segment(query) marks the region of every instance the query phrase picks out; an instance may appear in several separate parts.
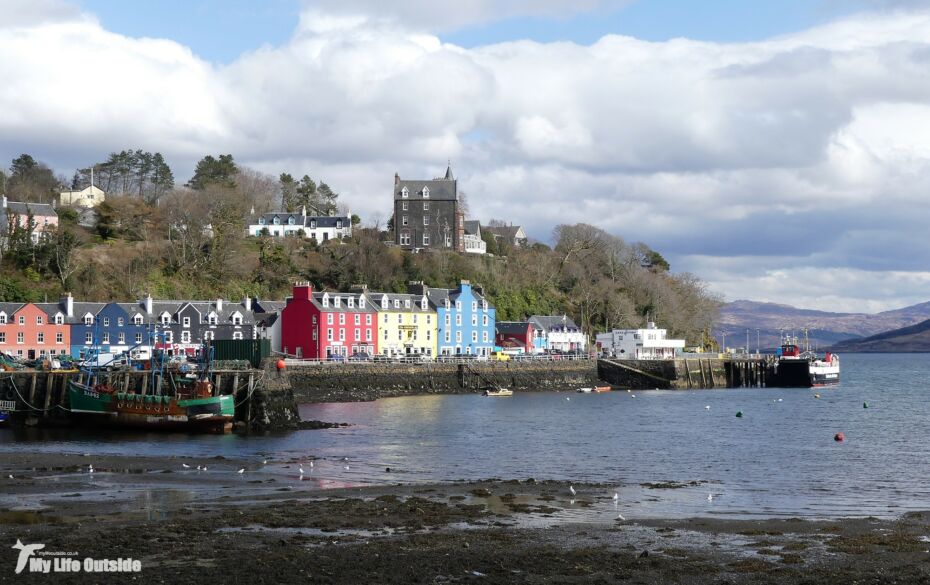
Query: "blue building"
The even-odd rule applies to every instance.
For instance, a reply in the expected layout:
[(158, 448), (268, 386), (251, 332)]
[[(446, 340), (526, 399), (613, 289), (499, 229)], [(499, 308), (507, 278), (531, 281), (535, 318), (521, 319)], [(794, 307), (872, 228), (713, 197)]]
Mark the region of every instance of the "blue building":
[(102, 353), (119, 353), (127, 351), (136, 346), (150, 346), (149, 338), (151, 328), (139, 311), (134, 311), (131, 304), (112, 302), (108, 303), (75, 303), (71, 325), (71, 356), (76, 357), (84, 357), (94, 346)]
[(493, 351), (495, 344), (495, 331), (496, 311), (484, 297), (481, 286), (472, 286), (469, 281), (463, 280), (456, 289), (441, 289), (428, 287), (421, 282), (410, 283), (409, 290), (410, 294), (425, 295), (428, 299), (430, 305), (437, 313), (437, 356), (462, 355), (489, 356)]

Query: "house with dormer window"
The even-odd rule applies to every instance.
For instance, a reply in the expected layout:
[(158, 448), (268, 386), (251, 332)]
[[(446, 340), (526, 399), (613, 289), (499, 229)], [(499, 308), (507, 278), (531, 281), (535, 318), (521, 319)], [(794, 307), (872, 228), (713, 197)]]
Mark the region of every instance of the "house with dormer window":
[(491, 355), (495, 345), (495, 331), (496, 311), (483, 295), (483, 288), (479, 285), (472, 285), (468, 280), (462, 280), (456, 289), (444, 289), (428, 287), (423, 282), (411, 282), (408, 287), (408, 293), (426, 297), (432, 309), (436, 311), (437, 343), (437, 356), (468, 355), (483, 357)]
[(394, 243), (404, 249), (410, 250), (423, 249), (442, 249), (464, 252), (464, 215), (461, 209), (457, 187), (457, 182), (452, 173), (450, 163), (444, 176), (430, 180), (405, 180), (400, 178), (399, 174), (395, 174), (394, 187), (394, 211), (393, 215)]
[(315, 292), (310, 282), (299, 282), (294, 285), (292, 296), (287, 299), (285, 307), (281, 311), (281, 338), (282, 352), (288, 356), (311, 359), (331, 359), (335, 357), (349, 357), (362, 352), (372, 355), (378, 351), (378, 334), (377, 313), (364, 289), (351, 292)]
[(382, 293), (369, 293), (370, 302), (378, 310), (378, 343), (379, 353), (390, 357), (405, 356), (418, 356), (433, 357), (437, 356), (436, 324), (437, 314), (425, 295)]
[(315, 240), (319, 243), (331, 240), (339, 240), (351, 237), (352, 233), (351, 214), (326, 216), (320, 215), (308, 215), (306, 207), (302, 207), (300, 212), (287, 213), (283, 212), (266, 213), (258, 216), (254, 214), (250, 217), (247, 232), (249, 236), (257, 236), (266, 235), (274, 237), (302, 237)]

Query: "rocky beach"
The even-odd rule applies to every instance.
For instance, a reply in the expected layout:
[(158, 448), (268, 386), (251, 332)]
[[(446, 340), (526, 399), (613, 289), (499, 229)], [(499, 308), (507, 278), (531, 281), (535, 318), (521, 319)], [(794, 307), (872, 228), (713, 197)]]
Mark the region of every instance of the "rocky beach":
[[(6, 456), (0, 466), (3, 488), (0, 497), (0, 541), (6, 543), (0, 582), (293, 583), (874, 583), (926, 583), (930, 577), (930, 514), (908, 513), (897, 518), (803, 519), (648, 518), (636, 516), (637, 501), (672, 497), (681, 490), (713, 487), (662, 481), (636, 486), (636, 501), (615, 497), (615, 486), (548, 481), (536, 477), (421, 485), (343, 485), (313, 475), (325, 465), (348, 465), (352, 462), (303, 460), (203, 459), (32, 453), (24, 451)], [(14, 574), (17, 542), (45, 544), (45, 551), (69, 551), (79, 560), (129, 558), (141, 561), (141, 573)]]

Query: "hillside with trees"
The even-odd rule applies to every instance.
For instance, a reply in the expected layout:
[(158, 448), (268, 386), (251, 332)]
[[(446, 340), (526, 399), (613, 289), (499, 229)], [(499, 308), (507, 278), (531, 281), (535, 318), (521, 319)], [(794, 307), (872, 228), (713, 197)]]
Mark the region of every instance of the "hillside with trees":
[[(539, 243), (523, 248), (494, 244), (494, 257), (435, 251), (415, 255), (384, 243), (392, 237), (378, 225), (362, 226), (353, 215), (354, 235), (350, 240), (320, 243), (298, 238), (247, 237), (246, 228), (251, 214), (283, 209), (297, 211), (304, 205), (311, 214), (343, 210), (337, 193), (323, 181), (283, 173), (276, 177), (237, 165), (232, 155), (206, 156), (197, 164), (193, 177), (182, 187), (174, 186), (174, 175), (160, 154), (127, 149), (94, 167), (96, 185), (105, 180), (111, 189), (93, 226), (79, 226), (76, 210), (59, 208), (60, 228), (34, 245), (13, 226), (0, 265), (0, 301), (40, 301), (70, 290), (78, 298), (101, 300), (132, 300), (149, 293), (158, 298), (285, 298), (295, 280), (309, 280), (319, 289), (343, 290), (354, 284), (367, 284), (372, 290), (405, 291), (408, 281), (421, 280), (434, 287), (453, 287), (463, 278), (483, 285), (501, 320), (518, 320), (532, 314), (567, 314), (590, 331), (642, 325), (648, 315), (691, 343), (700, 343), (716, 320), (720, 303), (693, 274), (673, 274), (664, 257), (644, 244), (627, 242), (596, 227), (584, 224), (556, 226), (552, 247)], [(50, 201), (59, 184), (48, 177), (47, 167), (29, 157), (26, 165), (17, 165), (6, 181), (6, 193), (11, 200)], [(89, 184), (89, 168), (77, 170), (71, 186), (78, 189)]]

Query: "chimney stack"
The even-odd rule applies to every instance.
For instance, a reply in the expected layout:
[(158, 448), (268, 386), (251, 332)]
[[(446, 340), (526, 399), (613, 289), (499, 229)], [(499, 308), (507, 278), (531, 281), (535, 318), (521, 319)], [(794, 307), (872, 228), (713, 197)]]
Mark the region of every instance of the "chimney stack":
[(247, 296), (246, 296), (243, 301), (243, 305), (246, 311), (252, 312), (252, 301), (251, 297)]
[(147, 294), (144, 300), (146, 315), (152, 315), (153, 311), (153, 300), (150, 294)]
[(223, 299), (219, 297), (216, 301), (216, 310), (219, 312), (223, 310)]
[(395, 186), (397, 186), (400, 184), (400, 180), (401, 180), (398, 173), (395, 173)]
[(61, 299), (60, 303), (65, 310), (66, 316), (70, 318), (74, 316), (74, 312), (73, 297), (71, 293), (67, 292)]

